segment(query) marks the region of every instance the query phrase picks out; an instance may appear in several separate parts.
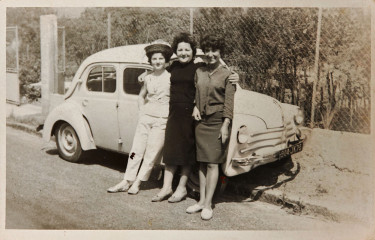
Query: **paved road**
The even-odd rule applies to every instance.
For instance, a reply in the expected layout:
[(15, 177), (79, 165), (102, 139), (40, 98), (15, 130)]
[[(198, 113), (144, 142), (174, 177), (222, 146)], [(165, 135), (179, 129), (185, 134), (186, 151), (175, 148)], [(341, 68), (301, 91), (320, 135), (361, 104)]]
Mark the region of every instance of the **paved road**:
[(304, 215), (300, 216), (288, 213), (280, 207), (260, 202), (247, 202), (237, 196), (229, 196), (225, 194), (215, 200), (214, 218), (210, 221), (202, 221), (199, 214), (186, 214), (185, 209), (196, 201), (190, 198), (180, 203), (171, 204), (166, 201), (159, 203), (152, 203), (151, 199), (158, 191), (162, 183), (157, 180), (157, 171), (151, 176), (151, 180), (142, 186), (143, 190), (138, 195), (134, 196), (123, 193), (110, 194), (105, 192), (107, 188), (121, 180), (125, 166), (123, 161), (127, 158), (123, 155), (102, 151), (94, 152), (89, 159), (79, 164), (69, 163), (59, 158), (54, 143), (44, 144), (40, 137), (7, 127), (6, 150), (6, 229), (136, 229), (149, 230), (153, 229), (198, 230), (305, 230), (341, 228), (346, 226), (333, 222), (329, 222)]

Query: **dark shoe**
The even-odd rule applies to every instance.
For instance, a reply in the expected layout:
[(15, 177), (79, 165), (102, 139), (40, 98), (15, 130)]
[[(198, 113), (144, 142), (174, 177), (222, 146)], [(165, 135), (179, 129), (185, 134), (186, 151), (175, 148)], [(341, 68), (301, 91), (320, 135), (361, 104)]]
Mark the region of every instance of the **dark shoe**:
[(173, 203), (179, 202), (186, 199), (187, 193), (184, 194), (180, 196), (176, 196), (173, 194), (169, 199), (168, 197), (168, 202)]
[(171, 190), (170, 192), (164, 195), (156, 195), (152, 198), (152, 202), (158, 202), (162, 201), (166, 199), (170, 196), (171, 196), (173, 192)]

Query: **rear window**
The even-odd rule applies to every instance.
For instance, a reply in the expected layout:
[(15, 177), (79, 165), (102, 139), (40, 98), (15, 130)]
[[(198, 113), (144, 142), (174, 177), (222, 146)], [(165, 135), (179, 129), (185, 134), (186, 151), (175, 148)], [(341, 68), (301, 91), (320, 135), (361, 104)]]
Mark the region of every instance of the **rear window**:
[(116, 70), (114, 67), (108, 66), (97, 66), (91, 70), (88, 76), (87, 83), (86, 83), (88, 91), (99, 92), (105, 92), (112, 93), (116, 91)]
[(144, 68), (126, 68), (123, 75), (124, 77), (124, 82), (123, 80), (124, 85), (123, 86), (125, 93), (129, 94), (133, 94), (138, 95), (142, 86), (138, 81), (138, 76), (145, 72), (147, 70)]

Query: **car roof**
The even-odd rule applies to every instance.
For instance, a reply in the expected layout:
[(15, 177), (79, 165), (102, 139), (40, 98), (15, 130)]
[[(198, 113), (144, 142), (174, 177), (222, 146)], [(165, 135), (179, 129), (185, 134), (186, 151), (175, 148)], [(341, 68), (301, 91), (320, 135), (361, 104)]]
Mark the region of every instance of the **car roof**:
[(119, 62), (140, 63), (144, 63), (149, 64), (148, 61), (144, 48), (150, 44), (137, 44), (135, 45), (131, 45), (116, 47), (104, 50), (96, 53), (86, 58), (82, 64), (83, 65), (87, 65), (91, 63), (98, 62)]
[(136, 44), (134, 45), (129, 45), (111, 48), (93, 54), (88, 57), (83, 61), (78, 69), (68, 90), (65, 94), (64, 98), (66, 99), (70, 97), (74, 91), (77, 85), (79, 79), (85, 68), (91, 64), (95, 63), (106, 62), (113, 62), (134, 63), (145, 64), (149, 65), (148, 59), (145, 52), (144, 48), (150, 44)]

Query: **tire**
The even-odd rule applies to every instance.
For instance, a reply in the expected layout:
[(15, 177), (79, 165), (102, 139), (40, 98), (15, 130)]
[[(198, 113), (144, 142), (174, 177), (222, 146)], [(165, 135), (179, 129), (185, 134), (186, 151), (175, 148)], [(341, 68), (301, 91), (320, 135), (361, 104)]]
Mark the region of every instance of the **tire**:
[(81, 145), (78, 137), (73, 127), (67, 123), (63, 123), (57, 127), (55, 131), (56, 144), (57, 146), (58, 152), (60, 157), (67, 161), (76, 163), (80, 161), (84, 153), (81, 147)]

